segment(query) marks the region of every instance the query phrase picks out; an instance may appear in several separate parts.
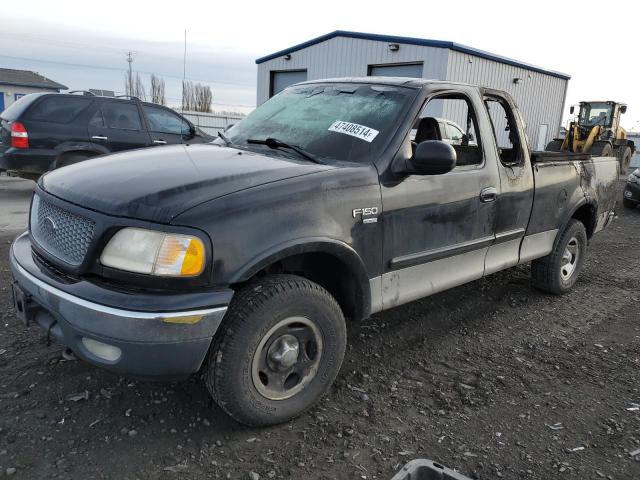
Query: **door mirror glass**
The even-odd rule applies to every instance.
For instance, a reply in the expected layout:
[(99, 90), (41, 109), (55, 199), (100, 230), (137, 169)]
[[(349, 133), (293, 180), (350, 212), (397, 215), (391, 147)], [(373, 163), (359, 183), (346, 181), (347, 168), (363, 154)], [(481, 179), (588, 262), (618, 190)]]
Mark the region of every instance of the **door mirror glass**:
[(620, 112), (623, 114), (625, 114), (627, 110), (627, 106), (626, 105), (622, 105), (620, 108)]
[(437, 140), (427, 140), (418, 144), (414, 156), (408, 161), (408, 165), (411, 174), (424, 175), (438, 175), (447, 173), (456, 167), (457, 155), (455, 149), (449, 144), (443, 141)]
[(188, 138), (193, 138), (196, 134), (196, 128), (192, 125), (188, 124), (184, 124), (182, 128), (182, 135)]
[(570, 108), (570, 114), (573, 115), (575, 110), (575, 108), (576, 107), (572, 106)]

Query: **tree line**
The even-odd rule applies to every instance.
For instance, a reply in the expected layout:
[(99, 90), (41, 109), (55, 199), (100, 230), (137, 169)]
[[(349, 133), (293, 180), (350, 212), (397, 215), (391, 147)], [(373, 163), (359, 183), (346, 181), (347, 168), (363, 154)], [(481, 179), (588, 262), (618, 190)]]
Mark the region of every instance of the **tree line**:
[[(183, 111), (206, 112), (211, 112), (212, 96), (212, 92), (209, 86), (184, 80), (182, 83), (182, 101), (181, 108)], [(128, 72), (125, 75), (125, 89), (126, 95), (136, 97), (143, 101), (147, 101), (147, 91), (139, 73), (133, 75)], [(150, 77), (149, 100), (153, 103), (162, 105), (166, 105), (165, 86), (165, 80), (153, 74)]]

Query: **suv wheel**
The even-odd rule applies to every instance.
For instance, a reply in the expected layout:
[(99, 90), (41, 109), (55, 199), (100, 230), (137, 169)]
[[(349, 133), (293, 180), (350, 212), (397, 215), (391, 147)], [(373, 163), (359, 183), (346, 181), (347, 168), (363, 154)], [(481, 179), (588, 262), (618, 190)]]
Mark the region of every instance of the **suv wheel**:
[(585, 227), (580, 221), (572, 219), (567, 226), (550, 254), (531, 263), (532, 284), (536, 288), (554, 294), (562, 294), (568, 292), (576, 282), (585, 260), (587, 247), (587, 237)]
[(343, 313), (334, 298), (321, 286), (304, 278), (292, 275), (273, 275), (248, 285), (236, 293), (211, 350), (205, 375), (207, 386), (213, 398), (224, 411), (241, 423), (254, 426), (263, 426), (284, 422), (301, 414), (324, 395), (338, 374), (346, 349), (346, 328)]
[(92, 154), (83, 152), (70, 152), (61, 155), (56, 161), (54, 168), (60, 168), (81, 162), (90, 158), (93, 156)]

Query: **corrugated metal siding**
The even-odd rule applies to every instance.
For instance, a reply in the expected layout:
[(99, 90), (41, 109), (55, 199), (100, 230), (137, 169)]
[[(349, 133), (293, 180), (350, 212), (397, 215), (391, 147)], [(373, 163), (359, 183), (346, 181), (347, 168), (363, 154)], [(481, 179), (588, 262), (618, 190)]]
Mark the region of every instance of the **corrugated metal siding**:
[[(527, 127), (527, 132), (531, 145), (536, 146), (538, 139), (538, 131), (541, 124), (548, 124), (546, 143), (557, 136), (562, 120), (562, 113), (565, 101), (567, 80), (481, 58), (450, 50), (447, 80), (481, 85), (506, 91), (512, 95), (523, 114)], [(513, 84), (513, 78), (521, 78), (520, 84)]]
[(401, 45), (399, 51), (395, 52), (390, 51), (387, 43), (369, 40), (350, 38), (333, 38), (323, 43), (312, 46), (293, 53), (290, 60), (286, 60), (282, 57), (270, 60), (258, 65), (257, 92), (257, 104), (259, 105), (268, 99), (269, 91), (270, 71), (306, 69), (308, 80), (327, 78), (357, 76), (367, 76), (368, 65), (413, 62), (424, 62), (423, 78), (445, 79), (447, 72), (447, 63), (448, 49), (410, 45)]
[[(402, 44), (397, 52), (390, 51), (386, 42), (353, 38), (337, 37), (292, 53), (290, 61), (280, 57), (258, 64), (257, 93), (258, 106), (269, 98), (270, 71), (306, 69), (308, 80), (334, 77), (367, 76), (368, 65), (410, 62), (424, 62), (423, 78), (449, 80), (482, 85), (507, 91), (514, 97), (524, 116), (531, 145), (537, 145), (538, 128), (542, 124), (548, 124), (546, 143), (556, 136), (561, 125), (563, 108), (566, 94), (567, 80), (444, 48)], [(452, 120), (462, 125), (465, 121), (456, 117)], [(514, 78), (522, 78), (519, 84), (512, 83)]]

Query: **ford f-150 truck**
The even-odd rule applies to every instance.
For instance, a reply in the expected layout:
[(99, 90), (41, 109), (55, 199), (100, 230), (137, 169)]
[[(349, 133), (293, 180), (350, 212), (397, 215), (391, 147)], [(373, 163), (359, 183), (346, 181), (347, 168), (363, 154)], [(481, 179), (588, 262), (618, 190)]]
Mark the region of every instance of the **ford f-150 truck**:
[[(616, 158), (530, 151), (521, 116), (509, 94), (476, 86), (418, 79), (376, 77), (313, 81), (291, 86), (259, 107), (212, 144), (171, 146), (121, 153), (49, 172), (38, 181), (32, 200), (29, 230), (14, 241), (10, 252), (16, 312), (27, 324), (35, 323), (88, 362), (128, 376), (177, 380), (201, 371), (211, 395), (223, 410), (241, 423), (263, 426), (288, 420), (311, 406), (326, 392), (340, 371), (347, 339), (344, 324), (529, 261), (533, 286), (554, 294), (566, 293), (574, 284), (584, 264), (589, 239), (611, 221), (616, 203), (618, 168)], [(466, 130), (459, 143), (447, 143), (434, 123), (435, 118), (445, 118)]]

